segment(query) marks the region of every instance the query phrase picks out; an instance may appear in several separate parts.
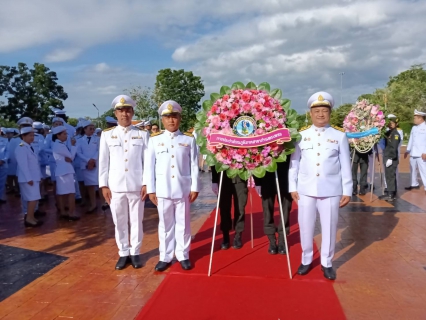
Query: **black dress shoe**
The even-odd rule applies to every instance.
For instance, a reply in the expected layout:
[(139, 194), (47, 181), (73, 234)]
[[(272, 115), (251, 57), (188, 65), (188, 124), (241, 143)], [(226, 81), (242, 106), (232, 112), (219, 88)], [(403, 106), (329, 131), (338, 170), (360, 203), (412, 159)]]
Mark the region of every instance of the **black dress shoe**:
[(307, 265), (305, 265), (301, 264), (298, 269), (297, 272), (297, 274), (302, 275), (306, 275), (309, 271), (311, 267), (311, 264)]
[(25, 227), (38, 227), (42, 225), (43, 225), (43, 221), (37, 221), (35, 224), (28, 222), (25, 218), (24, 223)]
[(181, 266), (183, 270), (190, 270), (192, 267), (190, 262), (187, 258), (187, 260), (184, 260), (180, 261)]
[(384, 199), (385, 201), (389, 202), (393, 202), (396, 198), (396, 192), (389, 192), (388, 194), (388, 198)]
[(76, 221), (80, 220), (80, 217), (76, 216), (68, 216), (68, 218), (66, 218), (70, 221)]
[(367, 192), (363, 189), (360, 189), (359, 194), (360, 195), (365, 195), (366, 193)]
[(353, 191), (352, 194), (353, 195), (357, 195), (359, 193), (357, 191)]
[(332, 267), (325, 267), (321, 266), (321, 270), (323, 271), (324, 277), (330, 280), (335, 280), (336, 278), (336, 273), (333, 269)]
[(171, 263), (160, 261), (159, 261), (155, 267), (155, 271), (163, 272), (164, 271), (171, 265)]
[(221, 250), (225, 250), (229, 249), (230, 245), (230, 241), (229, 232), (223, 232), (223, 241), (221, 245)]
[(278, 250), (276, 243), (276, 239), (275, 235), (268, 235), (268, 239), (270, 243), (268, 250), (268, 253), (273, 255), (277, 254)]
[(103, 212), (104, 212), (110, 208), (110, 206), (106, 203), (102, 205), (101, 208)]
[(230, 247), (230, 243), (228, 242), (223, 242), (221, 245), (221, 250), (228, 250)]
[(46, 212), (41, 212), (43, 211), (36, 210), (34, 213), (34, 217), (35, 217), (37, 218), (46, 216)]
[(0, 199), (0, 204), (2, 204), (6, 203), (6, 200), (4, 200)]
[(233, 244), (233, 248), (236, 249), (240, 249), (242, 248), (241, 233), (236, 233), (234, 239)]
[(421, 187), (419, 186), (408, 186), (410, 187), (406, 187), (405, 190), (419, 189)]
[(81, 204), (82, 202), (82, 198), (79, 198), (75, 200), (76, 205), (77, 204)]
[(280, 244), (279, 246), (278, 244), (278, 253), (282, 255), (286, 255), (287, 254), (286, 249), (284, 244)]
[(125, 268), (125, 267), (129, 262), (129, 256), (124, 256), (126, 257), (120, 257), (115, 267), (116, 270), (121, 270)]
[(131, 255), (130, 257), (132, 266), (134, 267), (132, 268), (139, 269), (137, 268), (142, 268), (143, 265), (141, 259), (140, 260), (140, 255)]

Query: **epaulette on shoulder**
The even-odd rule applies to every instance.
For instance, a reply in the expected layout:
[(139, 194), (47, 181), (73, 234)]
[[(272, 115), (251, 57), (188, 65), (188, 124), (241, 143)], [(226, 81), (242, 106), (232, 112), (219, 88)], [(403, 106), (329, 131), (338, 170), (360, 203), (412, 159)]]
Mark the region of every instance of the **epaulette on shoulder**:
[(333, 125), (332, 127), (337, 130), (342, 132), (346, 132), (345, 131), (344, 129), (337, 126), (335, 126)]
[(192, 133), (188, 132), (184, 132), (183, 134), (187, 136), (194, 137)]
[(20, 143), (19, 146), (21, 146), (21, 147), (25, 145), (22, 143)]
[(299, 132), (304, 131), (310, 128), (311, 126), (310, 124), (309, 126), (305, 126), (299, 129)]
[(20, 134), (15, 134), (17, 135), (12, 136), (12, 138), (20, 138)]
[(137, 128), (139, 130), (144, 131), (148, 131), (139, 127), (134, 127)]
[(108, 128), (103, 130), (103, 132), (106, 132), (111, 130), (117, 127), (115, 125), (114, 127)]
[(158, 132), (151, 134), (150, 138), (151, 136), (151, 138), (162, 134), (165, 132), (163, 131), (159, 131), (161, 132)]

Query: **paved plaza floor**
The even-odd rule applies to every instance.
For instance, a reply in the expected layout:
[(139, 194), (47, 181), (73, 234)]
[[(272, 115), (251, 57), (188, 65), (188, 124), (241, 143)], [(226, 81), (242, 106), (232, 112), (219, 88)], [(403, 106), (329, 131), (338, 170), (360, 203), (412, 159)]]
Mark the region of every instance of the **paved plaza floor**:
[[(0, 319), (133, 319), (140, 311), (164, 278), (164, 274), (154, 273), (154, 267), (158, 260), (157, 213), (155, 207), (147, 203), (144, 220), (144, 237), (141, 255), (145, 266), (137, 271), (130, 266), (122, 271), (113, 270), (118, 257), (114, 236), (114, 228), (110, 212), (86, 215), (82, 208), (77, 209), (83, 218), (77, 222), (70, 222), (58, 219), (52, 194), (48, 204), (41, 208), (48, 213), (42, 228), (30, 229), (24, 227), (19, 198), (9, 195), (7, 203), (0, 206)], [(363, 196), (354, 196), (349, 206), (341, 210), (334, 266), (337, 270), (338, 279), (333, 285), (347, 319), (426, 319), (426, 197), (423, 189), (407, 191), (403, 188), (409, 185), (408, 161), (401, 158), (398, 200), (392, 204), (376, 199), (381, 191), (381, 183), (377, 172), (375, 194), (370, 202), (370, 194)], [(191, 224), (192, 233), (196, 234), (215, 206), (216, 197), (210, 191), (210, 173), (201, 173), (202, 189), (199, 199), (192, 206)], [(320, 245), (320, 228), (317, 223), (316, 240)]]

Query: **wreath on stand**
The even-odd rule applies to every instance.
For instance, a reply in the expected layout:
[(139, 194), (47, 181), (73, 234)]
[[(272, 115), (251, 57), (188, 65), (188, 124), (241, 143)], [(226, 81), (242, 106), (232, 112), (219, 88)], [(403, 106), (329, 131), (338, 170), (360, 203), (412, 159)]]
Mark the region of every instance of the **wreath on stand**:
[(356, 102), (349, 113), (345, 118), (343, 124), (343, 128), (345, 131), (351, 145), (356, 150), (361, 153), (366, 153), (370, 151), (376, 143), (380, 140), (385, 123), (385, 115), (380, 106), (372, 104), (367, 100), (365, 99)]
[(261, 178), (268, 172), (275, 172), (277, 168), (277, 163), (286, 161), (287, 156), (295, 151), (294, 142), (301, 136), (298, 132), (297, 112), (290, 108), (291, 100), (282, 98), (282, 91), (278, 89), (271, 90), (269, 84), (265, 82), (257, 85), (250, 81), (247, 85), (237, 81), (231, 87), (222, 86), (219, 93), (212, 93), (209, 100), (203, 102), (202, 109), (198, 114), (195, 129), (198, 134), (197, 141), (202, 154), (207, 155), (206, 162), (209, 166), (215, 166), (217, 172), (226, 171), (227, 176), (231, 178), (238, 176), (244, 180), (248, 180), (252, 175)]

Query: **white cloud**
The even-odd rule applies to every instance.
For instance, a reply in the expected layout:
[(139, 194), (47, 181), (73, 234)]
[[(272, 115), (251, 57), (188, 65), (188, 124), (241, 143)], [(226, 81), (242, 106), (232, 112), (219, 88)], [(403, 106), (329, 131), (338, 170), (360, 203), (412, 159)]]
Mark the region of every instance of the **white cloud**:
[(65, 49), (57, 49), (50, 53), (45, 57), (46, 62), (60, 62), (72, 60), (76, 58), (82, 51), (80, 48), (69, 48)]
[[(411, 64), (426, 62), (426, 25), (423, 20), (426, 15), (426, 1), (385, 0), (324, 0), (320, 1), (308, 0), (285, 1), (281, 0), (241, 0), (237, 1), (215, 0), (184, 0), (176, 1), (164, 0), (124, 1), (106, 0), (100, 1), (90, 0), (58, 1), (41, 0), (19, 0), (2, 3), (2, 12), (7, 12), (0, 21), (0, 52), (18, 52), (22, 49), (44, 46), (54, 47), (44, 58), (48, 61), (57, 62), (75, 59), (87, 49), (106, 43), (122, 41), (125, 46), (127, 41), (135, 42), (147, 35), (154, 37), (166, 47), (175, 49), (172, 57), (175, 62), (173, 67), (191, 69), (204, 80), (207, 93), (218, 91), (221, 85), (229, 85), (236, 81), (270, 82), (272, 86), (281, 88), (286, 96), (293, 100), (293, 106), (302, 111), (305, 107), (305, 100), (316, 90), (329, 90), (340, 102), (340, 79), (339, 72), (344, 71), (342, 96), (344, 102), (352, 102), (360, 94), (370, 92), (386, 83), (388, 77), (408, 68)], [(63, 72), (75, 73), (73, 79), (64, 85), (70, 97), (66, 102), (74, 111), (89, 112), (86, 106), (98, 99), (107, 107), (115, 94), (119, 94), (130, 85), (153, 85), (155, 75), (131, 72), (130, 67), (122, 68), (118, 56), (116, 66), (100, 62), (96, 65), (75, 67)]]

